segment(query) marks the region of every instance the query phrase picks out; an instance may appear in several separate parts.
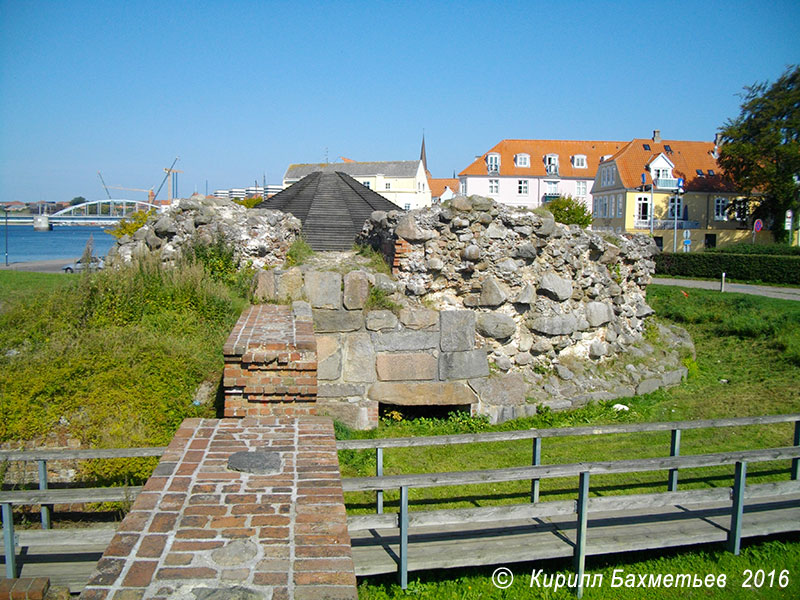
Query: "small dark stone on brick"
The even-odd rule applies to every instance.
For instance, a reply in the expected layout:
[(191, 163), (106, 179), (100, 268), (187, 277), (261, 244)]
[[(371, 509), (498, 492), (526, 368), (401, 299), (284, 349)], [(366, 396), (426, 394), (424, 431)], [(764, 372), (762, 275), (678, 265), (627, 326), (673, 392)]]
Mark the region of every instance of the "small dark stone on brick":
[(279, 454), (275, 452), (255, 451), (252, 452), (242, 451), (231, 455), (228, 461), (228, 468), (237, 471), (258, 474), (271, 474), (280, 472), (281, 462)]

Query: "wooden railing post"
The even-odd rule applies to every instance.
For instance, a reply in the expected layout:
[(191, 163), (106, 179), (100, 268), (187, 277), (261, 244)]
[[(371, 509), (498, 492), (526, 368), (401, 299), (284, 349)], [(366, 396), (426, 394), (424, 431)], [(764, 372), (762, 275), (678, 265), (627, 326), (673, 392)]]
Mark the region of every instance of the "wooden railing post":
[[(380, 477), (383, 476), (383, 447), (376, 447), (376, 476)], [(377, 514), (383, 514), (383, 500), (384, 502), (383, 490), (376, 490), (376, 504)]]
[[(537, 437), (533, 438), (532, 457), (532, 465), (537, 466), (541, 464), (541, 438)], [(537, 503), (539, 500), (539, 492), (540, 480), (537, 478), (531, 480), (531, 503)]]
[(583, 593), (583, 579), (585, 563), (586, 545), (586, 537), (588, 521), (589, 479), (589, 472), (583, 472), (580, 474), (577, 504), (577, 525), (574, 552), (574, 568), (578, 577), (577, 584), (575, 591), (578, 598), (581, 598)]
[[(794, 481), (800, 479), (800, 458), (796, 458), (792, 460), (791, 471), (791, 477)], [(800, 420), (794, 422), (795, 424), (793, 442), (793, 446), (800, 446)]]
[(399, 524), (400, 535), (399, 552), (399, 568), (398, 572), (400, 585), (403, 590), (407, 589), (408, 583), (408, 531), (409, 525), (408, 502), (408, 486), (401, 486), (401, 490)]
[[(38, 466), (39, 488), (41, 490), (48, 490), (47, 469), (47, 460), (37, 460)], [(42, 528), (45, 529), (50, 529), (51, 525), (51, 515), (52, 505), (47, 505), (43, 504), (40, 508)]]
[[(680, 452), (681, 430), (679, 429), (673, 429), (671, 433), (670, 456), (679, 456)], [(678, 479), (678, 469), (674, 468), (669, 470), (668, 491), (677, 491)]]
[(728, 539), (728, 550), (737, 556), (740, 551), (741, 532), (746, 482), (747, 463), (744, 461), (736, 461), (735, 474), (733, 493), (733, 499), (730, 529)]
[(16, 578), (15, 543), (14, 525), (13, 518), (12, 503), (2, 503), (2, 515), (4, 538), (4, 546), (6, 570), (6, 578), (11, 579)]

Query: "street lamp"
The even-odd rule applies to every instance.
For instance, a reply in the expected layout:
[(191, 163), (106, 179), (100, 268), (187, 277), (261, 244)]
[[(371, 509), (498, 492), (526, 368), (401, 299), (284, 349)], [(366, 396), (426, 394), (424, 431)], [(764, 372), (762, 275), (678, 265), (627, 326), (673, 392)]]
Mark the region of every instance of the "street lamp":
[(4, 204), (5, 222), (5, 265), (7, 268), (9, 264), (8, 259), (8, 206)]
[(682, 177), (677, 180), (677, 185), (675, 192), (674, 215), (673, 249), (673, 253), (677, 253), (677, 230), (678, 212), (680, 204), (681, 196), (684, 193), (683, 186), (684, 181)]

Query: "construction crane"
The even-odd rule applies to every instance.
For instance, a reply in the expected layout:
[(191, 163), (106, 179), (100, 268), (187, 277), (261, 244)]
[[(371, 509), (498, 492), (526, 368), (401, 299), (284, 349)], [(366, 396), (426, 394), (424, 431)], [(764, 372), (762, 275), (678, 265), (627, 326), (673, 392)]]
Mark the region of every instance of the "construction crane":
[(167, 179), (171, 180), (170, 181), (170, 185), (169, 200), (171, 204), (173, 198), (174, 193), (175, 195), (177, 185), (174, 185), (178, 182), (173, 180), (173, 174), (183, 172), (174, 169), (175, 164), (179, 159), (179, 157), (176, 157), (170, 167), (163, 170), (166, 172), (165, 176), (154, 195), (154, 199), (157, 198), (158, 194), (162, 188)]
[(106, 185), (100, 172), (99, 170), (97, 173), (109, 199), (111, 199), (111, 196), (107, 186)]
[(154, 198), (153, 188), (145, 189), (135, 188), (131, 188), (119, 186), (108, 186), (108, 188), (121, 190), (130, 191), (144, 192), (148, 194), (148, 201), (152, 202)]

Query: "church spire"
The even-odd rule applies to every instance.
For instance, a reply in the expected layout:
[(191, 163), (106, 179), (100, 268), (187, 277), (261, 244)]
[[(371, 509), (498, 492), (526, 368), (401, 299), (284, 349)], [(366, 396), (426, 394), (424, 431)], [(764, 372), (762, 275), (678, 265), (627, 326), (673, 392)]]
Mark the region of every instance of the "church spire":
[(427, 174), (428, 171), (426, 154), (425, 141), (424, 131), (423, 130), (422, 142), (421, 146), (420, 159), (422, 161), (423, 167)]

